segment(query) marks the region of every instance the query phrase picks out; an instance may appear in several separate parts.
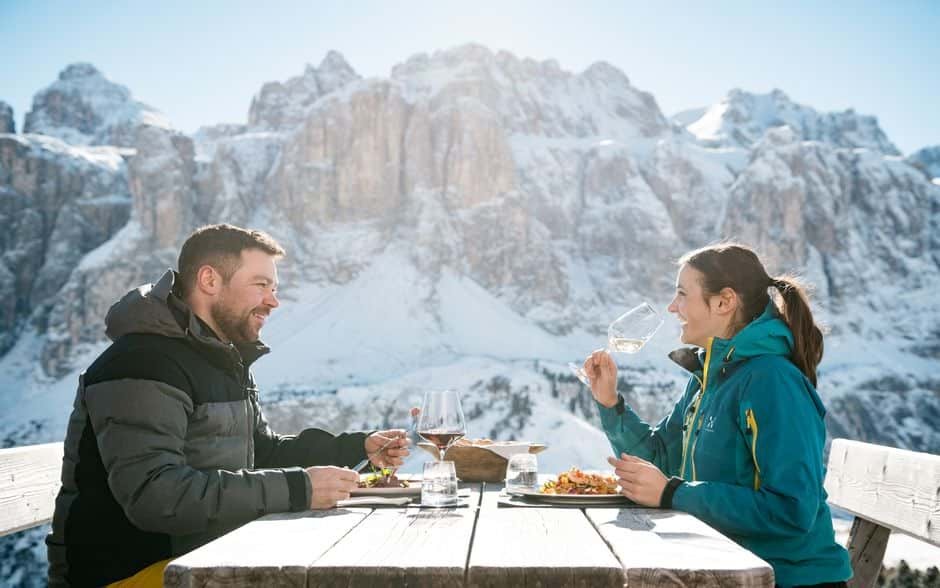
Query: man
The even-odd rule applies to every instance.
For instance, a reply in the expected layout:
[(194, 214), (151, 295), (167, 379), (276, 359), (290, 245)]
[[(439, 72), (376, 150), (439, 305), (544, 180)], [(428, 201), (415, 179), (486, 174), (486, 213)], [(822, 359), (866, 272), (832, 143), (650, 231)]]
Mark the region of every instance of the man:
[(295, 436), (279, 436), (270, 429), (262, 413), (250, 365), (270, 350), (258, 340), (260, 331), (272, 311), (278, 307), (276, 262), (285, 252), (269, 235), (228, 225), (213, 225), (196, 230), (184, 243), (179, 258), (179, 273), (168, 271), (157, 284), (135, 288), (109, 310), (105, 323), (112, 343), (81, 376), (66, 436), (61, 490), (57, 498), (52, 532), (47, 539), (51, 585), (99, 586), (122, 580), (161, 582), (166, 561), (266, 513), (329, 508), (348, 496), (359, 480), (355, 471), (334, 465), (352, 465), (368, 457), (376, 466), (399, 465), (408, 453), (404, 430), (334, 435), (310, 428)]

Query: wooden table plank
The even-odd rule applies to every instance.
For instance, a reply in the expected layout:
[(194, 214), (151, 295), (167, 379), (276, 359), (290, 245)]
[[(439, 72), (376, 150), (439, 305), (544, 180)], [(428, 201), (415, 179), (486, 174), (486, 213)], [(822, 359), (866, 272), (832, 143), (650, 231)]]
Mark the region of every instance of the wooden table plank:
[(397, 586), (447, 588), (463, 585), (467, 558), (479, 505), (481, 484), (462, 484), (463, 488), (471, 488), (470, 507), (431, 509), (420, 508), (378, 509), (310, 566), (308, 573), (308, 587), (358, 587)]
[(171, 588), (189, 588), (224, 585), (228, 587), (255, 586), (290, 586), (301, 588), (306, 586), (309, 565), (358, 525), (370, 514), (371, 509), (339, 509), (326, 511), (312, 511), (269, 515), (247, 524), (171, 562), (164, 573), (164, 586)]
[(654, 509), (587, 509), (586, 514), (623, 564), (629, 587), (700, 586), (772, 587), (775, 583), (772, 568), (765, 562), (693, 516), (683, 512)]
[(581, 510), (552, 508), (500, 508), (495, 505), (500, 486), (487, 484), (477, 524), (468, 566), (467, 585), (474, 587), (533, 586), (608, 586), (621, 588), (624, 584), (624, 575), (620, 564)]

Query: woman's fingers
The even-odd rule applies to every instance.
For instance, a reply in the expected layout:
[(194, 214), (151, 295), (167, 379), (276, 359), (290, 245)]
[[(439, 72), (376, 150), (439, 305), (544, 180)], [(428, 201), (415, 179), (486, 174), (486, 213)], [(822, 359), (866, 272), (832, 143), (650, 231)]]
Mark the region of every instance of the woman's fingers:
[(635, 501), (636, 493), (636, 485), (631, 483), (627, 481), (621, 480), (620, 483), (621, 490), (621, 494), (631, 500)]

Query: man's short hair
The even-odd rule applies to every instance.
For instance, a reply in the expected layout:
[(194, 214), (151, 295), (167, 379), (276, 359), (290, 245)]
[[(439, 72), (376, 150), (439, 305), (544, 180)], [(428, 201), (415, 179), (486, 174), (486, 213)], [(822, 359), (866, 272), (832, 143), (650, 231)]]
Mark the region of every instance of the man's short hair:
[(274, 238), (262, 231), (246, 229), (228, 224), (214, 224), (196, 229), (186, 240), (182, 246), (178, 260), (180, 294), (186, 296), (194, 287), (199, 269), (205, 265), (209, 265), (219, 272), (226, 284), (234, 273), (239, 269), (241, 261), (241, 252), (247, 249), (256, 249), (278, 258), (285, 256), (285, 251)]

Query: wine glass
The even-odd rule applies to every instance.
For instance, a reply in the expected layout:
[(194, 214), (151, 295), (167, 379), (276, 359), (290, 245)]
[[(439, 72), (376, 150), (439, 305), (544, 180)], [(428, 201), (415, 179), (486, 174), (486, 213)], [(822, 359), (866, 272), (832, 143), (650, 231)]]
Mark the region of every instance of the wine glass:
[(437, 447), (439, 455), (438, 461), (442, 461), (446, 450), (455, 442), (466, 434), (466, 425), (458, 393), (454, 390), (445, 390), (441, 391), (429, 391), (425, 394), (420, 413), (417, 430), (420, 436)]
[[(629, 310), (611, 323), (608, 328), (608, 342), (606, 350), (610, 352), (629, 353), (637, 353), (663, 324), (664, 320), (649, 303), (644, 302)], [(568, 366), (581, 382), (590, 387), (590, 381), (582, 366), (569, 361)]]

